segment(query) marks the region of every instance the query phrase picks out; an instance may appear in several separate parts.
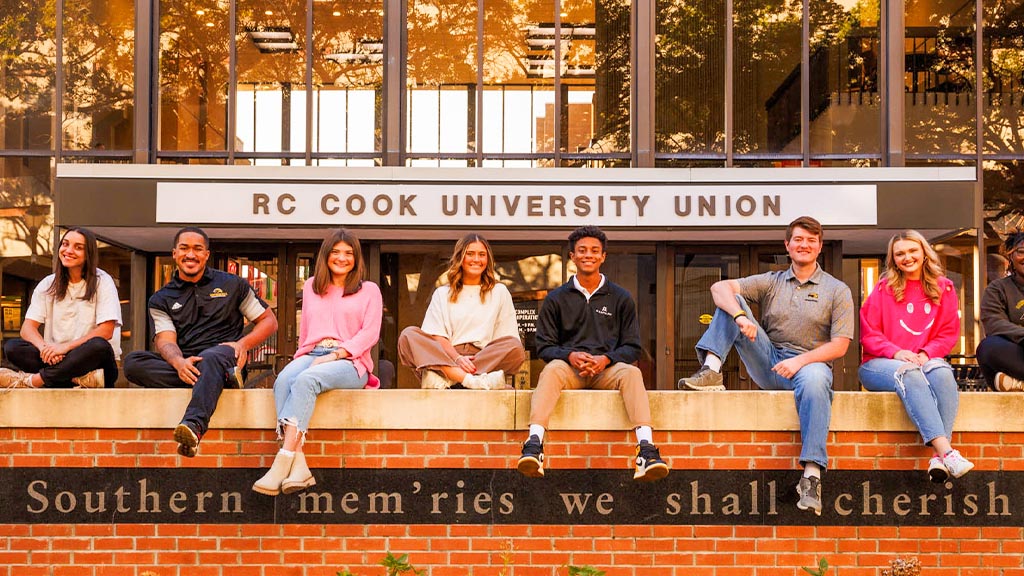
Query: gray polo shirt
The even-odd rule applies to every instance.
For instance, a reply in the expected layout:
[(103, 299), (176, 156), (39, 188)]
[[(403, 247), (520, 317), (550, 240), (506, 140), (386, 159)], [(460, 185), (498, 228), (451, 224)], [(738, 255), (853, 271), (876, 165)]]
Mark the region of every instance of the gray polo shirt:
[(854, 311), (851, 293), (849, 287), (818, 267), (806, 282), (800, 283), (790, 268), (784, 271), (770, 272), (738, 279), (741, 294), (750, 304), (757, 303), (760, 307), (760, 323), (774, 345), (804, 352), (814, 349), (837, 337), (854, 338)]

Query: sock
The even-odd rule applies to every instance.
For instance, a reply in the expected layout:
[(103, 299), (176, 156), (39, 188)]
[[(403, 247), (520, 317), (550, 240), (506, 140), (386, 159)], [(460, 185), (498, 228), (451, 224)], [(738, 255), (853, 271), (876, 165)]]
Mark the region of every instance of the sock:
[(279, 451), (282, 455), (287, 456), (294, 456), (295, 452), (281, 448)]
[(536, 424), (530, 424), (529, 429), (529, 435), (537, 435), (539, 439), (542, 443), (544, 439), (545, 429), (543, 426)]
[(820, 479), (821, 475), (821, 468), (818, 464), (811, 462), (806, 462), (803, 475), (805, 477), (814, 477)]
[(713, 371), (717, 373), (721, 373), (722, 362), (721, 358), (716, 355), (712, 353), (708, 352), (703, 365), (707, 367)]
[(635, 430), (637, 441), (639, 443), (643, 441), (646, 441), (653, 444), (653, 440), (652, 436), (653, 432), (651, 426), (638, 426)]

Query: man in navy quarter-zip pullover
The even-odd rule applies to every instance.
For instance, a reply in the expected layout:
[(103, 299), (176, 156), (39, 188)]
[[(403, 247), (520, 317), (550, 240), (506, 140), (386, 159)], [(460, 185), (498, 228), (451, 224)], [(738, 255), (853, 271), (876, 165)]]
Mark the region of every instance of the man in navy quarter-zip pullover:
[(625, 289), (607, 280), (599, 271), (606, 258), (607, 236), (596, 226), (583, 226), (569, 235), (570, 256), (578, 272), (565, 284), (549, 293), (543, 303), (539, 314), (536, 335), (537, 354), (548, 363), (540, 374), (537, 387), (532, 396), (529, 437), (524, 445), (516, 468), (528, 477), (542, 477), (544, 473), (543, 439), (551, 415), (563, 389), (586, 389), (619, 390), (638, 441), (634, 480), (653, 481), (667, 476), (669, 468), (653, 443), (649, 403), (641, 372), (635, 365), (641, 351), (638, 322), (633, 298)]

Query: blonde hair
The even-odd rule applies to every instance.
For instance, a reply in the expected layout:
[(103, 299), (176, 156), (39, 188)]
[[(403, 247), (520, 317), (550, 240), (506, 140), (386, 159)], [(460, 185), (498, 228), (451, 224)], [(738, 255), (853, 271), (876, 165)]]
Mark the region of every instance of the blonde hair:
[(470, 233), (461, 238), (455, 245), (446, 274), (450, 286), (449, 301), (456, 302), (464, 284), (462, 265), (467, 251), (470, 245), (475, 242), (479, 242), (484, 246), (487, 256), (487, 265), (481, 277), (481, 301), (485, 300), (487, 294), (496, 286), (496, 275), (494, 269), (493, 251), (488, 241), (476, 233)]
[(938, 255), (925, 238), (918, 231), (909, 229), (893, 236), (888, 244), (885, 266), (885, 271), (882, 276), (897, 302), (904, 300), (907, 280), (903, 272), (895, 263), (893, 254), (895, 244), (900, 241), (910, 241), (918, 243), (921, 247), (924, 257), (921, 276), (922, 289), (928, 298), (937, 304), (941, 298), (941, 290), (938, 281), (944, 274)]

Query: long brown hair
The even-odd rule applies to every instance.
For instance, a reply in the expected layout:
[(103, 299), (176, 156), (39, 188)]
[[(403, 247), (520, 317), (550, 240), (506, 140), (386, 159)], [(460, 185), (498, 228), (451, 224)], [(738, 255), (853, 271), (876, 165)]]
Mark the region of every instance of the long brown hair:
[(485, 301), (487, 294), (496, 286), (496, 275), (494, 269), (493, 251), (488, 241), (478, 234), (471, 233), (462, 237), (456, 244), (446, 272), (446, 276), (450, 287), (449, 300), (455, 303), (464, 285), (462, 264), (469, 246), (475, 242), (481, 243), (484, 247), (487, 254), (487, 265), (481, 277), (481, 301)]
[(923, 290), (928, 298), (937, 304), (941, 298), (941, 289), (937, 280), (945, 274), (937, 254), (925, 238), (918, 231), (909, 229), (893, 236), (888, 244), (885, 266), (885, 271), (882, 276), (897, 302), (901, 302), (904, 298), (907, 280), (903, 272), (895, 263), (893, 254), (895, 244), (900, 241), (907, 241), (916, 242), (921, 246), (924, 258), (922, 265), (921, 282)]
[[(86, 283), (86, 289), (83, 298), (87, 302), (93, 299), (97, 291), (98, 277), (97, 267), (98, 259), (98, 247), (95, 235), (86, 228), (76, 227), (68, 230), (62, 235), (60, 245), (64, 242), (67, 235), (73, 232), (80, 234), (85, 238), (85, 259), (82, 269), (82, 276)], [(59, 246), (58, 253), (53, 265), (54, 280), (47, 291), (59, 301), (64, 299), (67, 295), (68, 287), (70, 283), (70, 270), (64, 266), (59, 257)]]
[(359, 291), (366, 274), (366, 270), (359, 240), (353, 233), (343, 228), (334, 230), (325, 238), (320, 247), (316, 261), (314, 273), (314, 282), (313, 287), (316, 294), (322, 296), (327, 292), (332, 283), (332, 274), (328, 266), (328, 262), (332, 249), (339, 243), (344, 243), (351, 247), (353, 251), (354, 264), (352, 270), (347, 274), (344, 285), (344, 297)]

